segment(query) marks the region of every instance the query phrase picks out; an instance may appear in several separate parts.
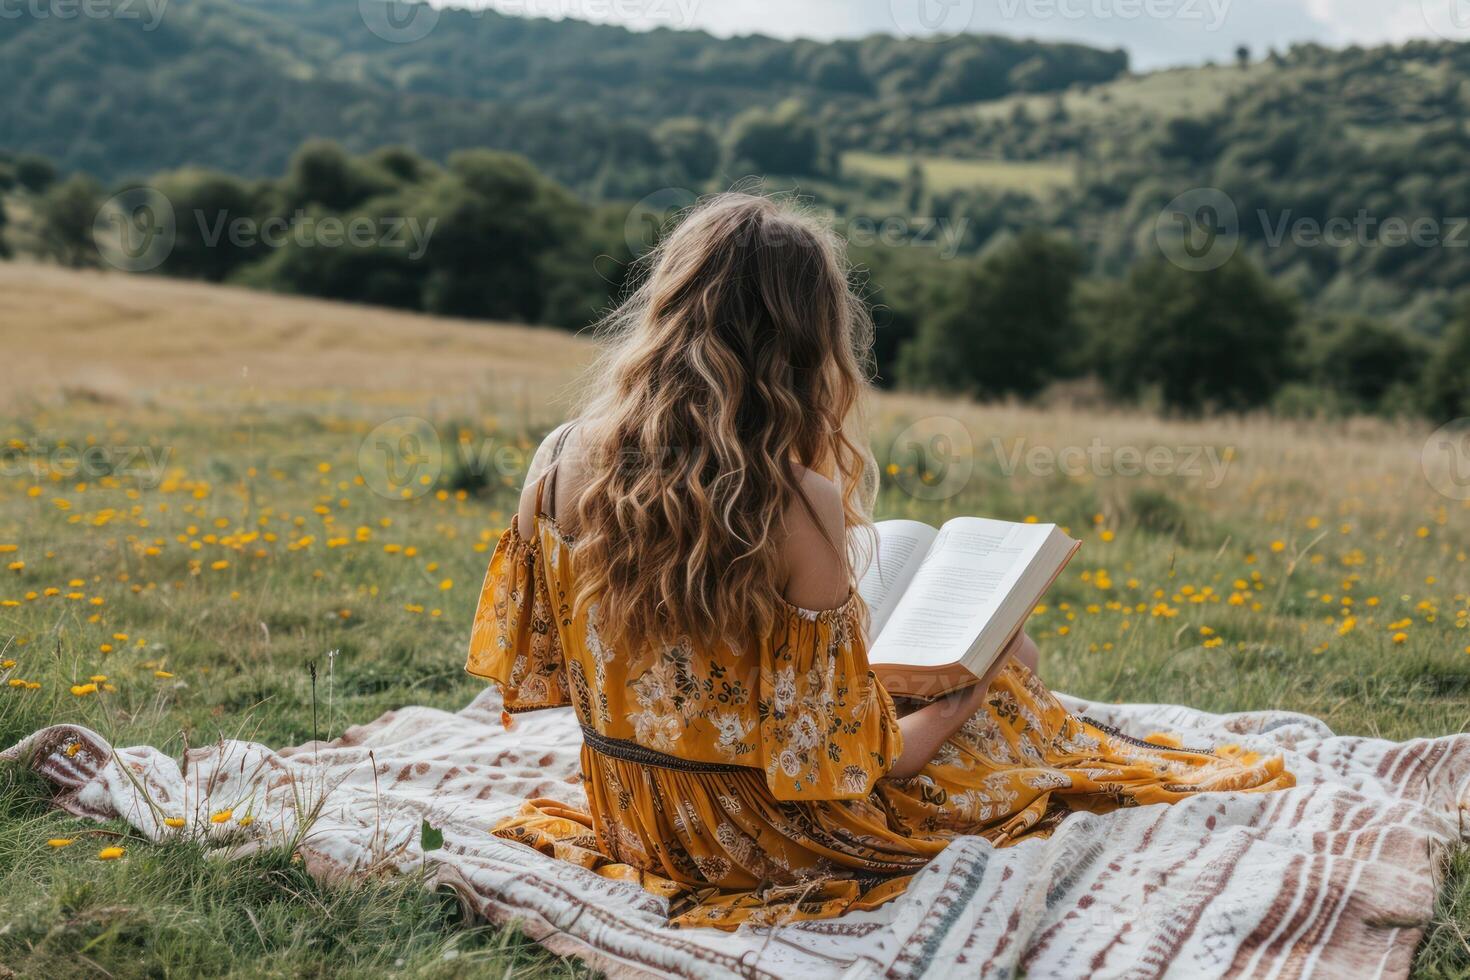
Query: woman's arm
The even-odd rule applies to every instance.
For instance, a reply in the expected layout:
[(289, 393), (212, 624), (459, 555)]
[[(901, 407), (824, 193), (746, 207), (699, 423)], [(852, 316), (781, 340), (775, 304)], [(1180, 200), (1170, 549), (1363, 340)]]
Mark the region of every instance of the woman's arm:
[(899, 719), (899, 727), (903, 734), (903, 750), (886, 776), (896, 779), (908, 779), (918, 774), (933, 758), (945, 741), (961, 728), (981, 707), (992, 681), (1014, 656), (1033, 671), (1037, 649), (1026, 633), (1020, 633), (981, 681), (971, 687), (953, 693)]

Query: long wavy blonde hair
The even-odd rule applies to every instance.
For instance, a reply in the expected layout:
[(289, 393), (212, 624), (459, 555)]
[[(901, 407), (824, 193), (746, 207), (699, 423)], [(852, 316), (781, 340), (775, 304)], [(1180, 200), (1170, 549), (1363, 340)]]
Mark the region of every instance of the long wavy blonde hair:
[(582, 412), (588, 478), (577, 504), (579, 604), (598, 597), (600, 627), (614, 640), (711, 644), (764, 635), (783, 613), (781, 531), (791, 504), (812, 508), (799, 488), (798, 464), (835, 480), (842, 487), (847, 527), (867, 526), (873, 478), (859, 414), (867, 380), (873, 327), (865, 305), (850, 286), (843, 245), (828, 228), (791, 207), (761, 196), (731, 193), (710, 197), (691, 211), (652, 254), (644, 282), (603, 324), (609, 344)]

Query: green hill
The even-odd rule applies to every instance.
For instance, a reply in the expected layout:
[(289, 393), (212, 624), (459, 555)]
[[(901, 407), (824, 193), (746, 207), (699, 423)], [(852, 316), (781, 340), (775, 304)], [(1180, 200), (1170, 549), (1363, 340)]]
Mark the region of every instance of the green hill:
[(13, 18), (0, 38), (0, 150), (35, 153), (109, 183), (191, 167), (256, 178), (280, 176), (298, 147), (315, 138), (333, 139), (355, 154), (400, 145), (440, 164), (464, 147), (514, 151), (590, 204), (636, 200), (659, 188), (720, 189), (760, 174), (770, 187), (796, 187), (839, 215), (879, 225), (894, 215), (943, 222), (960, 254), (978, 254), (1001, 238), (1036, 226), (1061, 232), (1081, 246), (1092, 271), (1110, 276), (1160, 252), (1159, 230), (1169, 204), (1195, 189), (1212, 187), (1226, 203), (1231, 247), (1243, 251), (1316, 310), (1370, 314), (1432, 336), (1450, 319), (1453, 292), (1470, 279), (1470, 134), (1470, 45), (1421, 42), (1373, 49), (1302, 46), (1250, 63), (1129, 75), (1123, 53), (981, 35), (931, 42), (880, 36), (832, 43), (623, 28), (363, 0), (177, 0), (153, 9), (131, 0), (102, 0), (117, 16)]
[[(1316, 308), (1382, 316), (1431, 335), (1442, 329), (1453, 292), (1470, 280), (1470, 173), (1462, 164), (1470, 153), (1470, 46), (1445, 42), (1335, 51), (1308, 45), (1252, 65), (1172, 70), (1049, 94), (1015, 94), (995, 100), (886, 116), (870, 128), (865, 170), (901, 173), (913, 157), (949, 162), (944, 179), (931, 181), (922, 211), (953, 216), (969, 215), (983, 234), (1035, 224), (1065, 231), (1087, 248), (1097, 272), (1116, 273), (1138, 258), (1158, 254), (1157, 227), (1168, 204), (1195, 188), (1214, 188), (1229, 210), (1238, 246)], [(1075, 174), (1063, 194), (1041, 177), (1065, 165)], [(971, 166), (969, 182), (957, 163), (1005, 160), (1004, 170)], [(1029, 168), (1034, 172), (1027, 201), (1013, 200)], [(896, 177), (890, 190), (896, 201), (902, 190)]]
[(831, 44), (752, 37), (721, 40), (700, 32), (665, 30), (640, 32), (579, 22), (524, 19), (495, 13), (339, 0), (171, 0), (153, 21), (137, 0), (98, 0), (114, 16), (15, 18), (0, 38), (0, 83), (8, 95), (0, 109), (0, 147), (45, 154), (63, 168), (114, 178), (197, 164), (249, 176), (276, 175), (303, 140), (327, 136), (358, 152), (396, 143), (440, 160), (459, 147), (489, 147), (522, 153), (563, 182), (596, 196), (640, 193), (674, 182), (711, 176), (687, 173), (687, 137), (657, 133), (657, 124), (676, 117), (696, 117), (716, 139), (742, 110), (796, 99), (824, 131), (846, 116), (966, 103), (1016, 92), (1057, 90), (1078, 81), (1105, 81), (1126, 70), (1126, 55), (1083, 47), (977, 36), (936, 43), (881, 37)]

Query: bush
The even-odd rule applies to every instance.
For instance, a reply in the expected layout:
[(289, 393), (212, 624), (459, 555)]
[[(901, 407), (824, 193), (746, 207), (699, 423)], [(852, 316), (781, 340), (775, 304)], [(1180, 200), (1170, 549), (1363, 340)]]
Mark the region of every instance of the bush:
[(29, 154), (22, 154), (16, 158), (13, 164), (15, 179), (22, 188), (36, 194), (41, 194), (51, 188), (57, 178), (57, 170), (51, 162), (41, 157)]
[(675, 118), (661, 124), (654, 130), (654, 138), (664, 155), (677, 169), (682, 178), (691, 182), (702, 182), (710, 178), (719, 166), (722, 151), (718, 136), (707, 124), (696, 118)]
[(1310, 383), (1291, 382), (1284, 385), (1277, 391), (1270, 404), (1272, 413), (1281, 417), (1299, 419), (1324, 419), (1341, 418), (1349, 413), (1349, 406), (1338, 390)]
[(54, 184), (38, 199), (35, 209), (40, 231), (40, 246), (44, 256), (70, 267), (96, 266), (100, 261), (94, 236), (94, 225), (103, 200), (101, 186), (90, 177), (75, 175), (58, 184)]
[[(293, 157), (284, 186), (291, 208), (322, 207), (337, 213), (353, 208), (373, 197), (396, 189), (398, 183), (387, 169), (369, 164), (368, 160), (351, 157), (338, 143), (327, 140), (313, 140), (301, 146)], [(384, 162), (401, 170), (405, 167), (402, 157), (389, 155)]]
[(1470, 297), (1466, 297), (1461, 314), (1450, 326), (1441, 340), (1425, 374), (1424, 383), (1424, 401), (1426, 410), (1435, 420), (1446, 421), (1470, 416)]
[(1078, 363), (1079, 336), (1072, 311), (1073, 289), (1082, 268), (1082, 255), (1070, 242), (1030, 230), (973, 265), (944, 310), (922, 323), (917, 336), (902, 352), (899, 374), (906, 385), (973, 392), (983, 396), (1033, 395), (1053, 379), (1073, 373)]
[(795, 175), (809, 175), (823, 173), (821, 139), (817, 126), (810, 117), (805, 106), (797, 102), (788, 102), (773, 110), (754, 108), (746, 111), (732, 120), (728, 140), (729, 156), (735, 166), (766, 174)]
[(246, 183), (230, 175), (191, 169), (162, 175), (150, 185), (172, 205), (175, 221), (175, 239), (173, 247), (160, 270), (169, 274), (222, 282), (237, 268), (262, 251), (261, 246), (234, 234), (230, 226), (242, 219), (256, 219), (251, 191)]
[(1209, 271), (1189, 271), (1162, 260), (1137, 263), (1123, 282), (1094, 288), (1081, 311), (1103, 381), (1114, 395), (1132, 399), (1155, 385), (1166, 407), (1191, 412), (1212, 408), (1242, 410), (1264, 405), (1288, 378), (1296, 316), (1294, 299), (1272, 283), (1245, 256), (1237, 256), (1223, 266)]
[(1301, 333), (1300, 372), (1318, 388), (1336, 395), (1345, 407), (1371, 411), (1382, 410), (1390, 392), (1415, 380), (1422, 372), (1428, 351), (1424, 343), (1406, 331), (1377, 320), (1359, 316), (1318, 318)]

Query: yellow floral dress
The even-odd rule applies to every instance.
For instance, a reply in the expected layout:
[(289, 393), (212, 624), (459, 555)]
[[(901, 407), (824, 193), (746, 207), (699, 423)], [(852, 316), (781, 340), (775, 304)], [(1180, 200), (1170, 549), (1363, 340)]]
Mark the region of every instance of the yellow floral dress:
[(1274, 790), (1294, 785), (1281, 760), (1233, 750), (1207, 751), (1139, 741), (1070, 714), (1035, 676), (1015, 662), (994, 681), (985, 704), (918, 775), (905, 781), (883, 778), (902, 750), (894, 702), (869, 670), (857, 599), (836, 610), (813, 612), (790, 606), (771, 634), (707, 650), (684, 645), (613, 650), (598, 633), (598, 603), (574, 611), (573, 547), (549, 518), (541, 517), (530, 541), (512, 523), (492, 558), (475, 619), (467, 670), (499, 684), (510, 712), (572, 705), (584, 732), (583, 766), (589, 813), (551, 801), (533, 800), (494, 832), (612, 877), (633, 880), (671, 899), (675, 924), (735, 928), (741, 923), (832, 917), (848, 909), (873, 908), (901, 894), (913, 874), (959, 835), (981, 834), (999, 847), (1048, 832), (1070, 812), (1170, 802), (1204, 791)]

